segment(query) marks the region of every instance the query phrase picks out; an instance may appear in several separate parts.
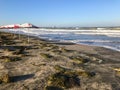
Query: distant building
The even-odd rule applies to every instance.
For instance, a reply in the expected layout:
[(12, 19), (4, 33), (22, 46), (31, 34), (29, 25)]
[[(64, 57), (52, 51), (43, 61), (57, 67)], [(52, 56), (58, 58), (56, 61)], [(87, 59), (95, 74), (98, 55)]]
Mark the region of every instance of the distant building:
[(19, 28), (38, 28), (38, 27), (29, 23), (26, 23), (22, 24), (18, 24), (8, 25), (0, 26), (1, 29), (11, 29), (16, 28), (14, 29)]

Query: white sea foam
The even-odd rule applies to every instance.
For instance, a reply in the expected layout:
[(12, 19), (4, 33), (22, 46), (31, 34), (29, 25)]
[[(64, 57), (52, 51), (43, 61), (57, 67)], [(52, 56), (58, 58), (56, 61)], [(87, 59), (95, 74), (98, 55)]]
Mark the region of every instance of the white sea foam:
[(42, 38), (51, 40), (55, 40), (67, 42), (71, 42), (81, 44), (79, 43), (90, 45), (100, 46), (110, 48), (115, 50), (120, 51), (120, 30), (76, 30), (60, 29), (11, 29), (7, 30), (4, 30), (4, 31), (16, 33), (25, 34), (33, 36), (36, 36)]
[(32, 33), (37, 34), (66, 34), (70, 33), (77, 34), (84, 34), (89, 35), (87, 34), (92, 35), (105, 35), (111, 37), (120, 37), (120, 30), (73, 30), (59, 29), (8, 29), (11, 31), (21, 31), (25, 33), (30, 33), (34, 34)]

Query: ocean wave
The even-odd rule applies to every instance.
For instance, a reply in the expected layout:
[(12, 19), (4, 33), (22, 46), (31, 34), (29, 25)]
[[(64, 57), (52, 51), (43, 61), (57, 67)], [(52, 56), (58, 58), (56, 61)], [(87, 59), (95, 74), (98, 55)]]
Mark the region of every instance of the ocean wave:
[(37, 34), (43, 34), (41, 35), (46, 34), (84, 34), (89, 35), (87, 34), (92, 35), (105, 35), (111, 37), (120, 37), (120, 30), (73, 30), (59, 29), (9, 29), (9, 31), (21, 31), (25, 33), (30, 33), (34, 34), (32, 33)]
[(74, 30), (58, 29), (9, 29), (9, 30), (7, 29), (3, 31), (9, 32), (21, 34), (24, 34), (32, 36), (36, 36), (40, 38), (51, 40), (53, 40), (65, 42), (70, 42), (79, 44), (92, 45), (96, 46), (100, 46), (113, 49), (119, 51), (120, 49), (120, 30)]

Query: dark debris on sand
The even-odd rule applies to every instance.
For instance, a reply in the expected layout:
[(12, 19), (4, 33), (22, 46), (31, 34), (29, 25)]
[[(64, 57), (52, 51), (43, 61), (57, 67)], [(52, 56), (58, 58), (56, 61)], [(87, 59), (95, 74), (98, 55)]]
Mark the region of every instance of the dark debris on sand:
[[(73, 50), (74, 47), (78, 49), (79, 48), (73, 45), (75, 44), (70, 44), (69, 46), (72, 45), (72, 49), (64, 48), (65, 44), (62, 43), (62, 45), (54, 42), (50, 42), (45, 40), (41, 40), (33, 37), (29, 37), (29, 41), (28, 43), (28, 38), (27, 36), (8, 33), (6, 33), (0, 32), (0, 90), (53, 90), (120, 90), (120, 62), (118, 56), (117, 58), (118, 53), (114, 52), (117, 54), (115, 60), (115, 56), (114, 58), (107, 58), (108, 56), (113, 57), (109, 55), (108, 50), (102, 48), (101, 52), (99, 48), (94, 50), (98, 51), (98, 53), (96, 54), (87, 53), (83, 53), (79, 50)], [(66, 47), (68, 47), (68, 43), (67, 43)], [(103, 54), (107, 54), (108, 55), (103, 55)], [(112, 52), (111, 50), (110, 55)]]

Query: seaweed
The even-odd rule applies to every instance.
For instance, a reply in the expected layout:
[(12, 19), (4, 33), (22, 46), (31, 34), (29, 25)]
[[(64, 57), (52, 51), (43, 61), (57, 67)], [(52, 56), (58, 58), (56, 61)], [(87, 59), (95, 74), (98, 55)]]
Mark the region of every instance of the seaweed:
[(49, 54), (41, 53), (40, 55), (45, 58), (48, 59), (53, 57), (53, 56)]
[(24, 54), (24, 50), (27, 48), (24, 47), (20, 47), (20, 49), (18, 49), (12, 54), (16, 54), (16, 55), (20, 54)]
[(60, 72), (65, 72), (66, 70), (66, 68), (64, 68), (58, 65), (56, 65), (55, 64), (54, 69)]
[(48, 80), (48, 86), (53, 86), (65, 89), (74, 87), (75, 86), (80, 86), (80, 80), (77, 76), (73, 74), (74, 75), (66, 73), (59, 72), (57, 73), (56, 73), (50, 76)]
[(73, 75), (85, 77), (92, 77), (96, 75), (95, 72), (90, 72), (83, 70), (77, 70), (79, 71), (68, 69), (57, 65), (54, 67), (56, 71), (57, 70), (59, 72), (61, 72), (68, 75), (72, 76)]
[(33, 63), (30, 63), (34, 66), (46, 66), (46, 63), (37, 64)]
[(59, 49), (59, 46), (54, 46), (51, 48), (55, 49)]
[(5, 60), (5, 62), (12, 62), (21, 60), (21, 58), (19, 57), (7, 57)]
[(62, 53), (62, 51), (60, 50), (53, 50), (51, 51), (58, 54)]
[(4, 59), (9, 58), (8, 56), (1, 56), (0, 59)]
[(82, 71), (76, 71), (76, 73), (78, 76), (87, 77), (93, 77), (97, 74), (94, 72)]
[(45, 90), (65, 90), (59, 87), (52, 86), (49, 86), (45, 87)]
[(86, 58), (84, 58), (77, 56), (79, 57), (70, 57), (70, 59), (74, 60), (72, 61), (77, 63), (79, 64), (84, 63), (86, 63), (90, 61), (90, 60)]
[(64, 52), (73, 52), (73, 50), (70, 50), (63, 48), (60, 49)]
[[(62, 89), (66, 89), (78, 86), (80, 86), (80, 78), (79, 80), (78, 76), (75, 71), (74, 71), (70, 69), (68, 69), (57, 65), (53, 68), (56, 68), (54, 69), (58, 71), (54, 74), (48, 77), (47, 85), (48, 85), (46, 90), (51, 90), (47, 88), (49, 87), (50, 89), (52, 85), (52, 87), (60, 88), (62, 90)], [(55, 90), (57, 89), (52, 89)]]
[(10, 81), (10, 76), (7, 74), (2, 75), (4, 76), (0, 76), (0, 83), (9, 83)]

